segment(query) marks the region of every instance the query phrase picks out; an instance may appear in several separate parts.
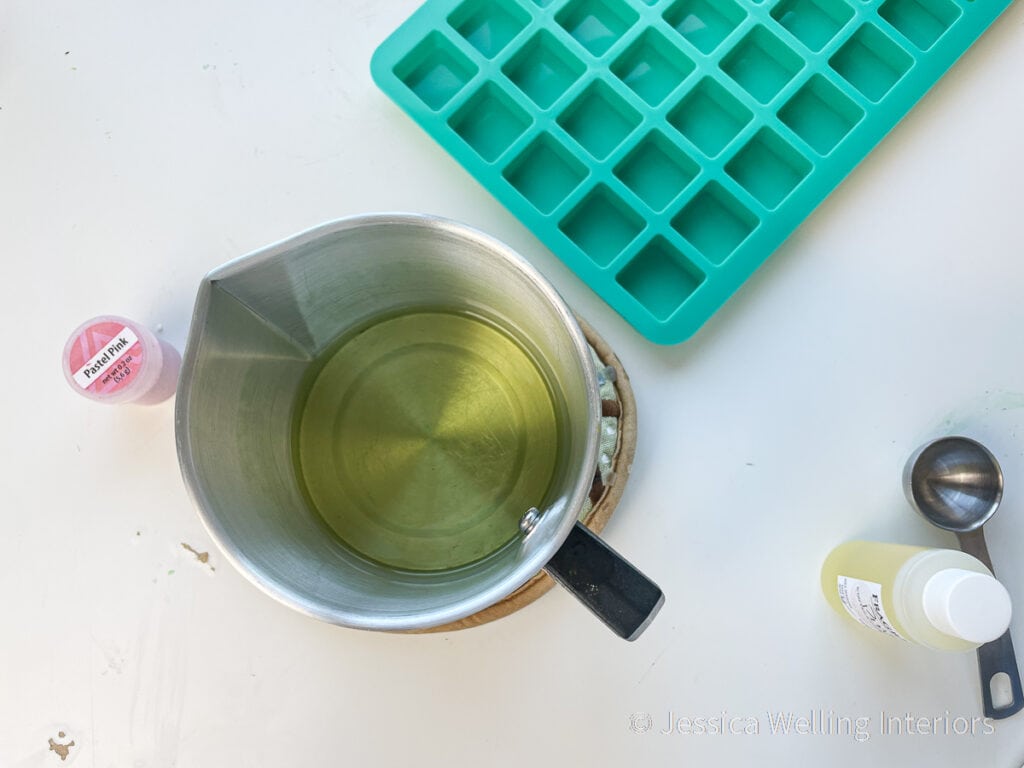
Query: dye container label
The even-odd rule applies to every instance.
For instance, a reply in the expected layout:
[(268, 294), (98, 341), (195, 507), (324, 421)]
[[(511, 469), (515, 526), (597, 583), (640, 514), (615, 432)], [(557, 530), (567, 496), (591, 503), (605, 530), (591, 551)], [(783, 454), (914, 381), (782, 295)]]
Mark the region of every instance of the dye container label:
[(884, 634), (904, 640), (906, 639), (896, 631), (886, 614), (882, 604), (882, 588), (880, 584), (847, 576), (839, 575), (837, 579), (838, 592), (841, 602), (851, 616), (861, 624)]
[(88, 327), (77, 336), (69, 352), (69, 364), (74, 382), (83, 389), (98, 394), (110, 394), (120, 391), (136, 379), (143, 363), (143, 346), (133, 330), (119, 322), (103, 322)]

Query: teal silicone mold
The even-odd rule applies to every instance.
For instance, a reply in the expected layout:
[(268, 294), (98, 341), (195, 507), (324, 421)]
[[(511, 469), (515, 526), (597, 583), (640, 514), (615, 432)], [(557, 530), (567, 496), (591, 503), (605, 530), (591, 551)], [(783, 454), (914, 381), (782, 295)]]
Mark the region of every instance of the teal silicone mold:
[(473, 0), (429, 0), (376, 50), (371, 67), (377, 85), (646, 338), (658, 343), (678, 343), (693, 334), (860, 161), (1009, 5), (1011, 0)]

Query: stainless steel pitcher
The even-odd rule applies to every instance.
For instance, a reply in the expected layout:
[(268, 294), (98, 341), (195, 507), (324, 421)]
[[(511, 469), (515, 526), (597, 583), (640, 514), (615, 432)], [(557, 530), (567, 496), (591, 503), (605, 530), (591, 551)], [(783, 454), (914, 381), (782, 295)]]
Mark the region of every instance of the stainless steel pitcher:
[[(600, 404), (596, 375), (584, 335), (559, 295), (526, 261), (502, 244), (466, 226), (427, 216), (380, 214), (332, 222), (217, 268), (201, 282), (183, 364), (176, 409), (176, 434), (182, 471), (204, 523), (228, 559), (247, 577), (271, 596), (310, 616), (348, 627), (381, 630), (426, 629), (463, 618), (503, 599), (544, 568), (579, 597), (618, 634), (632, 640), (642, 632), (664, 601), (659, 589), (576, 521), (595, 474), (599, 440)], [(402, 307), (426, 305), (453, 307), (486, 314), (516, 327), (543, 359), (564, 406), (567, 428), (550, 493), (536, 512), (523, 517), (521, 536), (483, 559), (450, 571), (418, 573), (393, 569), (359, 556), (333, 534), (302, 494), (293, 467), (292, 423), (301, 381), (318, 354), (347, 331)]]

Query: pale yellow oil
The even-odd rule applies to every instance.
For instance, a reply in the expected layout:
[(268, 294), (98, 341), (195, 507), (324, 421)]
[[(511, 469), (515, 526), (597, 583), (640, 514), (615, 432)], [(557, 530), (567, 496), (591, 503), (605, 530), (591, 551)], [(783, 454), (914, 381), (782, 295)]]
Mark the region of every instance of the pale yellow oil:
[(928, 621), (924, 613), (921, 594), (928, 579), (940, 570), (955, 567), (989, 574), (985, 566), (969, 555), (958, 551), (867, 541), (852, 541), (840, 545), (829, 554), (822, 567), (821, 584), (825, 598), (835, 611), (857, 626), (861, 626), (847, 611), (839, 596), (838, 579), (840, 575), (881, 584), (881, 602), (889, 622), (903, 638), (938, 650), (961, 651), (974, 649), (977, 645), (941, 632)]
[(316, 364), (296, 411), (296, 450), (299, 478), (314, 508), (343, 542), (366, 558), (397, 568), (424, 571), (458, 568), (495, 552), (518, 534), (519, 520), (530, 507), (543, 505), (558, 464), (560, 413), (544, 370), (514, 334), (479, 316), (440, 309), (417, 309), (380, 319), (329, 349)]
[(898, 573), (910, 558), (927, 549), (922, 547), (862, 541), (852, 541), (841, 545), (831, 552), (822, 567), (822, 588), (827, 601), (839, 614), (851, 619), (840, 598), (837, 583), (840, 575), (882, 584), (882, 605), (893, 627), (905, 638), (909, 633), (897, 614), (893, 588)]

